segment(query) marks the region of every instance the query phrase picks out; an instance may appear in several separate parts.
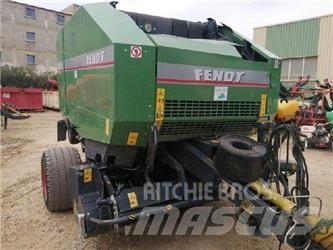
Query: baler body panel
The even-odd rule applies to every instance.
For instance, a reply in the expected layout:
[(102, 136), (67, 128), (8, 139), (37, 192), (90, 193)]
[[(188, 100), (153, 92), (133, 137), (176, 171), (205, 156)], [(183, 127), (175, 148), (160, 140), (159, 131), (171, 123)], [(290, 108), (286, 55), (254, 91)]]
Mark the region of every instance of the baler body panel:
[[(263, 53), (266, 61), (244, 60), (236, 44), (226, 41), (184, 38), (167, 35), (147, 34), (126, 14), (106, 3), (83, 5), (65, 26), (58, 38), (58, 51), (60, 92), (60, 107), (66, 117), (78, 133), (83, 138), (114, 145), (127, 145), (146, 146), (151, 134), (151, 127), (155, 124), (156, 112), (156, 91), (164, 88), (163, 119), (158, 136), (158, 141), (165, 141), (202, 136), (218, 135), (229, 133), (248, 134), (258, 119), (263, 104), (265, 113), (272, 115), (276, 112), (279, 89), (280, 61), (275, 57)], [(132, 54), (135, 47), (140, 50), (140, 55)], [(261, 102), (263, 94), (268, 96), (265, 104)], [(216, 99), (219, 93), (225, 97), (220, 100)], [(260, 48), (254, 47), (259, 52)]]
[[(60, 99), (61, 109), (75, 127), (80, 134), (88, 135), (96, 140), (103, 141), (108, 141), (104, 128), (105, 120), (112, 112), (113, 102), (114, 65), (112, 63), (114, 59), (114, 48), (111, 41), (89, 15), (86, 9), (81, 8), (71, 20), (62, 30), (62, 37), (59, 42), (58, 47), (63, 47), (63, 57), (58, 66), (60, 74)], [(95, 54), (107, 48), (107, 54), (103, 55), (109, 64), (102, 67), (95, 65), (95, 63), (87, 64), (87, 56)], [(102, 96), (98, 93), (110, 93)]]
[[(154, 120), (155, 86), (155, 59), (156, 53), (154, 44), (150, 40), (141, 30), (136, 28), (135, 23), (124, 13), (117, 11), (108, 4), (92, 4), (81, 8), (64, 27), (58, 38), (58, 51), (60, 90), (60, 97), (61, 109), (79, 134), (84, 138), (110, 144), (127, 145), (129, 133), (133, 132), (138, 133), (136, 144), (144, 146), (150, 132), (150, 127)], [(141, 58), (130, 58), (131, 45), (141, 46), (145, 55)], [(116, 21), (110, 22), (110, 15), (114, 17)], [(123, 28), (129, 32), (123, 32)]]
[[(233, 45), (229, 43), (197, 39), (187, 42), (189, 39), (164, 35), (149, 35), (157, 46), (157, 74), (156, 78), (157, 88), (165, 88), (165, 96), (164, 119), (159, 134), (159, 140), (174, 140), (215, 134), (219, 135), (229, 133), (248, 134), (258, 120), (261, 104), (261, 96), (270, 94), (271, 90), (270, 83), (271, 72), (270, 65), (265, 62), (256, 62), (243, 60)], [(216, 100), (216, 92), (222, 89), (227, 95), (222, 101)], [(241, 80), (236, 79), (237, 72), (244, 73)], [(228, 80), (227, 73), (231, 74), (235, 73), (234, 79)], [(207, 72), (211, 74), (205, 76)]]
[(155, 75), (156, 67), (155, 63), (156, 59), (156, 47), (138, 45), (142, 48), (143, 54), (141, 58), (131, 58), (130, 53), (131, 46), (126, 44), (117, 44), (115, 69), (116, 73), (115, 78), (116, 85), (114, 90), (115, 96), (115, 113), (114, 126), (110, 143), (112, 144), (121, 145), (131, 144), (129, 140), (130, 133), (137, 133), (136, 144), (137, 145), (145, 146), (151, 132), (151, 127), (154, 122), (155, 116), (155, 95), (156, 91), (155, 84)]

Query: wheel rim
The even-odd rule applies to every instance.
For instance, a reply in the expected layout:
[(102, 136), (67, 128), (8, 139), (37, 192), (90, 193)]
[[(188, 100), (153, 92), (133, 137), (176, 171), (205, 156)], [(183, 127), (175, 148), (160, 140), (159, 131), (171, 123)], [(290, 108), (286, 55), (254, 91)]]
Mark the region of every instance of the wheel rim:
[(47, 199), (47, 181), (45, 167), (43, 167), (43, 161), (41, 167), (41, 171), (42, 187), (44, 201), (48, 200)]

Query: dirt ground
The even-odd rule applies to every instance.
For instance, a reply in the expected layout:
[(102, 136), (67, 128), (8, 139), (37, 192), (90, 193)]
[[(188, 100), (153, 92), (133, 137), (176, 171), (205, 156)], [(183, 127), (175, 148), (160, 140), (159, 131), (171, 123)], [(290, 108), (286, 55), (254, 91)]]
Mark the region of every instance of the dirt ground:
[[(66, 145), (68, 142), (56, 143), (56, 123), (61, 117), (60, 113), (51, 111), (41, 113), (32, 113), (30, 119), (19, 121), (9, 121), (8, 130), (1, 130), (1, 249), (8, 249), (96, 249), (188, 249), (278, 249), (278, 242), (273, 236), (264, 239), (251, 236), (240, 236), (233, 231), (221, 236), (126, 236), (120, 233), (112, 233), (84, 240), (80, 238), (76, 220), (71, 212), (59, 213), (49, 213), (44, 205), (42, 196), (40, 174), (40, 158), (43, 150), (54, 145)], [(323, 207), (322, 216), (327, 217), (333, 217), (333, 153), (319, 150), (308, 150), (304, 153), (309, 166), (310, 178), (310, 189), (312, 195), (321, 197), (323, 201)]]

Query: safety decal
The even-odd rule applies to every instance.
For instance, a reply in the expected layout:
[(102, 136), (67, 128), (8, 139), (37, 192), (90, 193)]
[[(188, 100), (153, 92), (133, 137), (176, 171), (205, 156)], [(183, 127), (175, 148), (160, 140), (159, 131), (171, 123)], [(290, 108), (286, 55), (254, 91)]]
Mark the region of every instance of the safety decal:
[(10, 98), (11, 94), (10, 96), (10, 93), (7, 93), (3, 92), (2, 95), (3, 98)]
[(138, 46), (131, 46), (130, 50), (130, 54), (131, 58), (141, 58), (142, 56), (142, 47)]
[(262, 94), (261, 97), (260, 113), (260, 117), (264, 116), (266, 113), (267, 97), (267, 95), (266, 94)]
[(84, 178), (84, 183), (91, 182), (92, 180), (92, 168), (86, 168), (84, 169), (83, 180)]
[(214, 89), (214, 101), (227, 101), (228, 97), (228, 87), (222, 86), (215, 86)]
[(128, 136), (127, 145), (136, 145), (137, 143), (137, 141), (139, 133), (135, 132), (130, 132)]
[(135, 192), (131, 192), (127, 194), (130, 206), (132, 208), (138, 207), (138, 203), (136, 194)]
[(110, 121), (107, 117), (105, 120), (105, 135), (109, 136), (107, 135), (109, 135), (110, 125)]
[(156, 108), (155, 123), (157, 127), (157, 129), (160, 129), (161, 126), (164, 118), (164, 114), (165, 98), (165, 89), (161, 88), (157, 88), (156, 99)]

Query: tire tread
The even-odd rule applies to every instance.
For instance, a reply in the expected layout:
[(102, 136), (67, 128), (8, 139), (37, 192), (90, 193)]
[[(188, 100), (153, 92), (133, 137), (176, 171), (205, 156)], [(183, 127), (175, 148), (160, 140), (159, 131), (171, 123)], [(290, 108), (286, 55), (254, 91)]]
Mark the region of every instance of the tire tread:
[(69, 175), (69, 167), (77, 164), (81, 164), (81, 160), (80, 155), (77, 149), (72, 147), (54, 147), (50, 148), (43, 152), (42, 159), (42, 165), (45, 169), (47, 188), (47, 197), (45, 201), (48, 210), (52, 212), (62, 211), (70, 209), (72, 206), (72, 202), (70, 193), (69, 180), (68, 173)]

